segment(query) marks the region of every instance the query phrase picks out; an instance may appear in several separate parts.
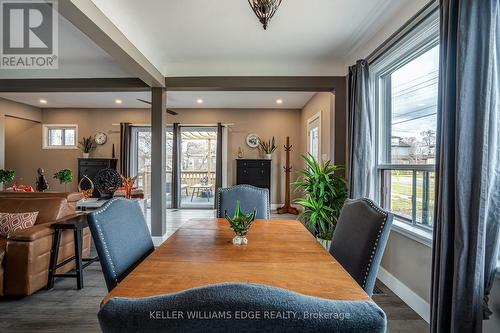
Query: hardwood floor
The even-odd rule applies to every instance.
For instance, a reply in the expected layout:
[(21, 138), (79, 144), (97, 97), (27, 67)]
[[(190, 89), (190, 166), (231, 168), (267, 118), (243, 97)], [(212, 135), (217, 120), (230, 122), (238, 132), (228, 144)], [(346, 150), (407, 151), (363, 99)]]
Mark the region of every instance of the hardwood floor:
[[(42, 290), (29, 297), (18, 299), (0, 299), (0, 332), (73, 332), (77, 333), (84, 332), (100, 332), (97, 317), (100, 302), (107, 293), (106, 287), (99, 263), (94, 263), (84, 270), (84, 289), (76, 291), (76, 281), (72, 279), (56, 279), (54, 289), (48, 291)], [(388, 332), (417, 333), (429, 331), (428, 324), (386, 287), (378, 281), (377, 288), (381, 292), (374, 295), (373, 299), (385, 312), (388, 318)], [(214, 216), (214, 212), (207, 210), (171, 210), (167, 212), (168, 225), (167, 232), (171, 235), (181, 224), (191, 218), (202, 218)], [(277, 215), (273, 214), (271, 218), (280, 219), (295, 219), (294, 215)]]

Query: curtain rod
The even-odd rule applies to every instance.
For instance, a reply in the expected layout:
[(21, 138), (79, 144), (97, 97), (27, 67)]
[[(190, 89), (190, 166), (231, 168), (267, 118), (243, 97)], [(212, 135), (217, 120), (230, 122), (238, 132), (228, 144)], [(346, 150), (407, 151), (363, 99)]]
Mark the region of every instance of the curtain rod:
[(371, 53), (366, 57), (366, 61), (371, 64), (377, 60), (387, 51), (391, 48), (398, 42), (406, 36), (412, 29), (439, 9), (439, 4), (437, 0), (432, 0), (425, 5), (422, 9), (413, 16), (401, 27), (387, 39)]
[[(217, 127), (218, 124), (180, 124), (180, 127)], [(132, 123), (129, 125), (136, 127), (149, 127), (152, 125), (150, 124), (138, 124)], [(228, 123), (224, 124), (220, 124), (224, 127), (234, 126), (236, 124), (232, 123)], [(113, 123), (112, 126), (120, 126), (120, 124), (118, 123)], [(169, 126), (173, 126), (173, 124), (168, 123), (165, 125)]]

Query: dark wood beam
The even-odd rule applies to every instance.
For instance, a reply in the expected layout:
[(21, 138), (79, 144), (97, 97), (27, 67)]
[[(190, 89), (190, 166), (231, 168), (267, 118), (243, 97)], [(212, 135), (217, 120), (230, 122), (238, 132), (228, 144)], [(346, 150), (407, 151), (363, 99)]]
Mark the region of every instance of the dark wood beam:
[(140, 79), (136, 78), (83, 78), (79, 79), (0, 79), (0, 92), (87, 92), (116, 92), (139, 91), (149, 91), (150, 87)]
[(345, 85), (345, 76), (217, 76), (213, 77), (166, 77), (166, 88), (170, 91), (311, 91), (316, 92), (333, 91), (341, 85)]

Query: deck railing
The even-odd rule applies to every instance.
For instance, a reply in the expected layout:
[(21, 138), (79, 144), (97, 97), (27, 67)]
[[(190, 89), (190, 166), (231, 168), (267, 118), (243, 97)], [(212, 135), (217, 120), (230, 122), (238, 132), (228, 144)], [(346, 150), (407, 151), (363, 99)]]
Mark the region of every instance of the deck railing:
[[(181, 171), (181, 195), (190, 195), (192, 191), (190, 187), (196, 184), (200, 184), (202, 178), (208, 177), (208, 183), (215, 186), (215, 171), (209, 173), (206, 171)], [(150, 198), (151, 188), (151, 172), (149, 171), (139, 172), (136, 183), (136, 185), (143, 188), (145, 194), (145, 198)], [(166, 188), (168, 194), (171, 190), (172, 178), (172, 172), (167, 170), (166, 175)]]

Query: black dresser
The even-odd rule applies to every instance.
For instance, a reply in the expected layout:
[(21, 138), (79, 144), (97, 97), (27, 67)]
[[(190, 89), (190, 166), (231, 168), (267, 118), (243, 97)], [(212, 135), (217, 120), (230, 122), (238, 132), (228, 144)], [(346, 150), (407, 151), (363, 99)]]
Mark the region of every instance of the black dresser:
[(112, 169), (116, 169), (117, 165), (117, 159), (95, 158), (78, 158), (78, 184), (81, 179), (85, 176), (89, 177), (94, 183), (94, 192), (93, 197), (101, 197), (97, 189), (95, 189), (95, 179), (97, 174), (100, 170), (109, 168)]
[(247, 184), (259, 187), (268, 189), (271, 194), (271, 160), (265, 159), (237, 159), (237, 184)]

